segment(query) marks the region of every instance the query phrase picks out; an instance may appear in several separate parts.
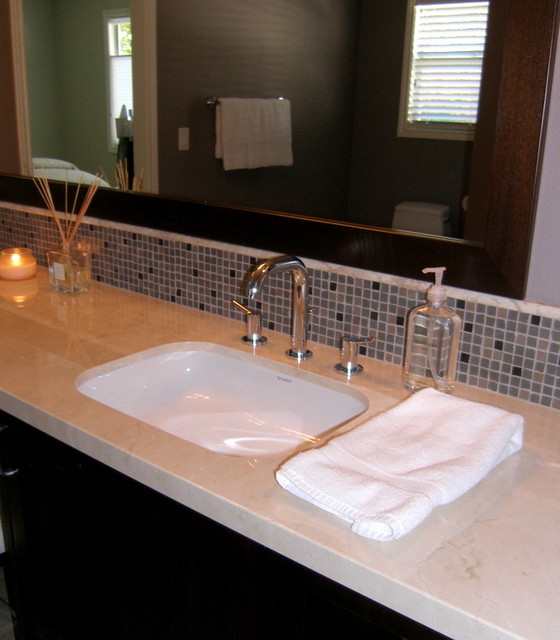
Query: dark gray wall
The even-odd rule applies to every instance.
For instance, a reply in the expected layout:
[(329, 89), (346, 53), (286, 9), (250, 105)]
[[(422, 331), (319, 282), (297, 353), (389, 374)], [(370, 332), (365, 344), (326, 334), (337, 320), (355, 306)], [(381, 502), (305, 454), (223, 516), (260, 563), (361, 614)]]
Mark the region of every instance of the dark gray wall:
[(356, 108), (349, 215), (352, 220), (384, 226), (390, 226), (395, 205), (406, 200), (430, 201), (449, 205), (454, 215), (459, 215), (461, 198), (468, 193), (468, 180), (472, 142), (407, 138), (398, 138), (397, 133), (407, 0), (361, 0), (359, 56), (356, 97)]
[[(406, 10), (405, 0), (191, 0), (159, 0), (158, 5), (158, 80), (160, 193), (198, 200), (205, 200), (390, 226), (394, 205), (404, 200), (425, 200), (448, 204), (456, 211), (466, 190), (465, 183), (471, 144), (462, 142), (397, 138), (397, 123)], [(292, 103), (294, 166), (225, 172), (214, 156), (214, 115), (204, 104), (209, 95), (248, 97), (288, 96)], [(177, 151), (177, 128), (190, 127), (191, 151)]]
[[(193, 0), (159, 0), (158, 5), (158, 80), (160, 192), (200, 200), (208, 200), (336, 218), (346, 206), (351, 142), (358, 4), (355, 0)], [(244, 97), (288, 97), (292, 106), (294, 167), (275, 167), (224, 172), (221, 161), (214, 159), (214, 114), (205, 107), (205, 99), (210, 95)], [(177, 128), (190, 127), (191, 149), (185, 152), (177, 152)]]

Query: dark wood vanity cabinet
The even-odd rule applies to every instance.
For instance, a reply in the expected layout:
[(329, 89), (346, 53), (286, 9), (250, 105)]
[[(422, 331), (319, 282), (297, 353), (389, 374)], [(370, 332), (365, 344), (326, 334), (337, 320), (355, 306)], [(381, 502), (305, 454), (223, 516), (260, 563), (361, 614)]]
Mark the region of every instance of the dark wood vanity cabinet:
[(16, 613), (16, 635), (20, 640), (165, 640), (194, 639), (343, 638), (358, 632), (371, 639), (438, 638), (443, 637), (324, 578), (181, 505), (7, 415), (0, 414), (1, 515), (7, 546), (5, 569), (10, 601)]

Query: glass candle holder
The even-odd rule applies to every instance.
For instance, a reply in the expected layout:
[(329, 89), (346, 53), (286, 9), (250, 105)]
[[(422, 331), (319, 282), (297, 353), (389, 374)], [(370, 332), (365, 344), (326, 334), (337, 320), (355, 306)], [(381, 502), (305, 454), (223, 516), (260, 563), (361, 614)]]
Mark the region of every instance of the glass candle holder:
[(36, 275), (36, 261), (29, 249), (25, 248), (11, 248), (0, 251), (0, 278), (7, 280), (21, 280), (30, 278)]
[(91, 251), (80, 248), (63, 246), (60, 250), (51, 250), (47, 251), (47, 261), (49, 280), (50, 285), (53, 290), (73, 294), (91, 290)]

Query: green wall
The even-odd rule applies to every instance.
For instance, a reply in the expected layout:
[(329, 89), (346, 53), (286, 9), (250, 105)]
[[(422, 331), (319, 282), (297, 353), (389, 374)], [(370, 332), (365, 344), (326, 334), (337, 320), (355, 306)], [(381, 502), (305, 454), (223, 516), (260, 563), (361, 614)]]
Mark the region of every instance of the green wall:
[(106, 116), (107, 100), (103, 13), (104, 9), (120, 9), (129, 5), (127, 0), (24, 0), (29, 101), (33, 155), (59, 158), (73, 162), (81, 169), (96, 173), (101, 165), (108, 177), (112, 180), (115, 157), (109, 150)]

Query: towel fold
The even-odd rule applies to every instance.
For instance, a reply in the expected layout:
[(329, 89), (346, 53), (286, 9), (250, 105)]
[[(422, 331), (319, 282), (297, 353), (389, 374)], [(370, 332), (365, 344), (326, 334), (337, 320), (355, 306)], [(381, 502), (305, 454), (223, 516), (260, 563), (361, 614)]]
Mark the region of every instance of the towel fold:
[(291, 107), (289, 99), (231, 98), (219, 98), (216, 108), (216, 136), (215, 157), (223, 159), (224, 170), (247, 169), (269, 166), (289, 166), (293, 164), (291, 121)]
[(321, 447), (302, 452), (285, 462), (276, 473), (277, 480), (283, 488), (350, 523), (352, 532), (380, 541), (395, 540), (408, 533), (428, 516), (434, 507), (451, 502), (478, 483), (493, 468), (522, 447), (524, 422), (522, 417), (491, 406), (454, 397), (432, 389), (424, 389), (393, 408), (349, 432), (334, 438)]

